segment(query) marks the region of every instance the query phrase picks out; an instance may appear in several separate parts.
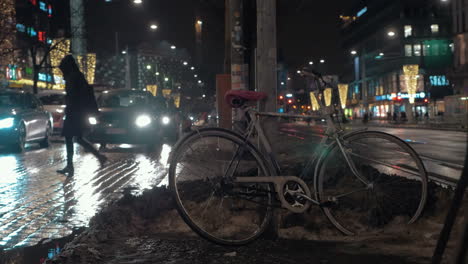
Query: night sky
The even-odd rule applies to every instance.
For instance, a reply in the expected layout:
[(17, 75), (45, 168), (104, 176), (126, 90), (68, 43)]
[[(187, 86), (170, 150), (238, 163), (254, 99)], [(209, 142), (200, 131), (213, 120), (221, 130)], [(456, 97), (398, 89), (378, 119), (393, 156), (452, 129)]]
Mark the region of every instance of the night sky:
[[(195, 16), (199, 15), (203, 21), (203, 76), (214, 80), (214, 74), (222, 72), (224, 56), (224, 0), (143, 0), (143, 4), (139, 6), (135, 5), (132, 0), (114, 0), (110, 4), (102, 0), (86, 1), (88, 44), (88, 51), (100, 54), (115, 52), (115, 32), (119, 32), (119, 50), (126, 46), (150, 40), (165, 40), (177, 46), (178, 49), (187, 49), (190, 55), (195, 56), (195, 35), (194, 28)], [(322, 58), (326, 60), (319, 70), (332, 74), (341, 72), (343, 65), (347, 60), (347, 56), (340, 47), (339, 28), (339, 15), (344, 13), (354, 1), (332, 0), (321, 1), (313, 0), (279, 0), (277, 9), (278, 17), (278, 47), (281, 55), (291, 72), (304, 65), (311, 60), (315, 62)], [(150, 23), (158, 23), (159, 29), (155, 32), (150, 32), (149, 27)], [(58, 9), (64, 8), (58, 5)]]

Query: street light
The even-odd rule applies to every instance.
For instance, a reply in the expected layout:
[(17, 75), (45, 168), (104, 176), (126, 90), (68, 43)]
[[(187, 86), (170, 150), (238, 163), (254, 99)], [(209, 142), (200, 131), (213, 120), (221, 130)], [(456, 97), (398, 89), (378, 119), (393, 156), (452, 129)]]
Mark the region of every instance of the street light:
[(156, 72), (156, 75), (159, 76), (161, 74), (158, 72)]
[(195, 71), (195, 67), (192, 66), (190, 69), (193, 71), (194, 69)]
[(195, 73), (194, 78), (197, 78), (199, 76), (196, 74)]
[(203, 23), (203, 21), (201, 20), (197, 20), (197, 24), (200, 25), (204, 24)]
[(301, 74), (301, 71), (299, 70), (296, 71), (298, 72), (296, 73)]
[(198, 83), (201, 84), (203, 82), (200, 80), (198, 80)]
[(394, 37), (396, 33), (393, 31), (388, 31), (387, 34), (389, 37)]
[(320, 63), (325, 63), (325, 61), (326, 60), (322, 59), (321, 58)]
[(134, 0), (133, 3), (136, 4), (141, 4), (142, 2), (142, 0)]
[(158, 26), (155, 24), (151, 24), (150, 27), (153, 31), (154, 30), (158, 29)]
[(183, 64), (184, 66), (188, 65), (188, 62), (184, 61)]
[(176, 49), (176, 47), (177, 46), (173, 45), (171, 47), (172, 50)]
[(125, 49), (124, 51), (123, 49), (122, 54), (126, 54), (127, 53)]
[(313, 65), (314, 64), (313, 61), (309, 61), (309, 65)]
[(384, 56), (384, 53), (381, 52), (380, 54), (379, 52), (379, 56)]
[(352, 50), (350, 53), (353, 55), (356, 55), (357, 53), (357, 51), (356, 50)]
[(146, 66), (147, 70), (151, 70), (151, 65), (148, 65)]
[(169, 79), (170, 78), (166, 77), (164, 79), (165, 82), (169, 81)]

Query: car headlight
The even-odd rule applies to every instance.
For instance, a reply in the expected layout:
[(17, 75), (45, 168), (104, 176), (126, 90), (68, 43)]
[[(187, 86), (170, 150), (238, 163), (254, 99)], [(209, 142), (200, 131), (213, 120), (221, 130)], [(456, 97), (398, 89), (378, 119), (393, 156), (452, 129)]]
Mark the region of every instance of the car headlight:
[(97, 123), (97, 119), (94, 117), (89, 117), (88, 120), (90, 125), (96, 125)]
[(5, 118), (0, 120), (0, 129), (4, 129), (13, 127), (14, 123), (14, 118), (10, 117), (11, 118)]
[(135, 124), (139, 127), (145, 127), (151, 124), (151, 118), (147, 115), (141, 115), (139, 116), (138, 116), (135, 122)]
[(170, 118), (166, 116), (163, 116), (161, 120), (162, 124), (164, 125), (168, 125), (170, 122)]

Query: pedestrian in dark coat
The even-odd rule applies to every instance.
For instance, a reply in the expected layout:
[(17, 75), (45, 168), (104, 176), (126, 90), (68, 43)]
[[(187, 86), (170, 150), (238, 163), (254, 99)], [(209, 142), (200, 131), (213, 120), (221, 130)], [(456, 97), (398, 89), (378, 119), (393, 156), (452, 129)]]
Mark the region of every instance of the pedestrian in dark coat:
[(73, 139), (83, 147), (87, 151), (92, 153), (99, 161), (102, 165), (106, 162), (107, 158), (101, 154), (87, 141), (83, 137), (89, 127), (89, 117), (94, 116), (98, 113), (98, 107), (95, 98), (93, 88), (87, 82), (84, 76), (80, 71), (74, 59), (71, 55), (67, 55), (62, 60), (59, 67), (63, 74), (66, 82), (65, 91), (66, 89), (66, 102), (65, 117), (62, 134), (65, 138), (67, 153), (67, 166), (63, 169), (56, 172), (71, 176), (74, 174), (73, 159), (74, 150), (73, 145)]

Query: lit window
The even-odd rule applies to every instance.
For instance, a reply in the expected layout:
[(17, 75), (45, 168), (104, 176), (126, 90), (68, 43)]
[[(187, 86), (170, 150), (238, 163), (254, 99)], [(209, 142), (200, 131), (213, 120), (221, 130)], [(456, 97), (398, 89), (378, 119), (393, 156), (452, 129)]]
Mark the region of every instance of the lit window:
[(412, 35), (412, 26), (410, 25), (405, 25), (404, 28), (404, 37), (408, 37)]
[(405, 46), (405, 56), (412, 56), (412, 46), (408, 44), (406, 45)]
[(433, 24), (429, 27), (431, 27), (431, 32), (434, 33), (438, 33), (439, 31), (439, 25), (437, 24)]
[(415, 44), (414, 46), (413, 44), (414, 55), (417, 56), (421, 56), (421, 45), (419, 44)]

